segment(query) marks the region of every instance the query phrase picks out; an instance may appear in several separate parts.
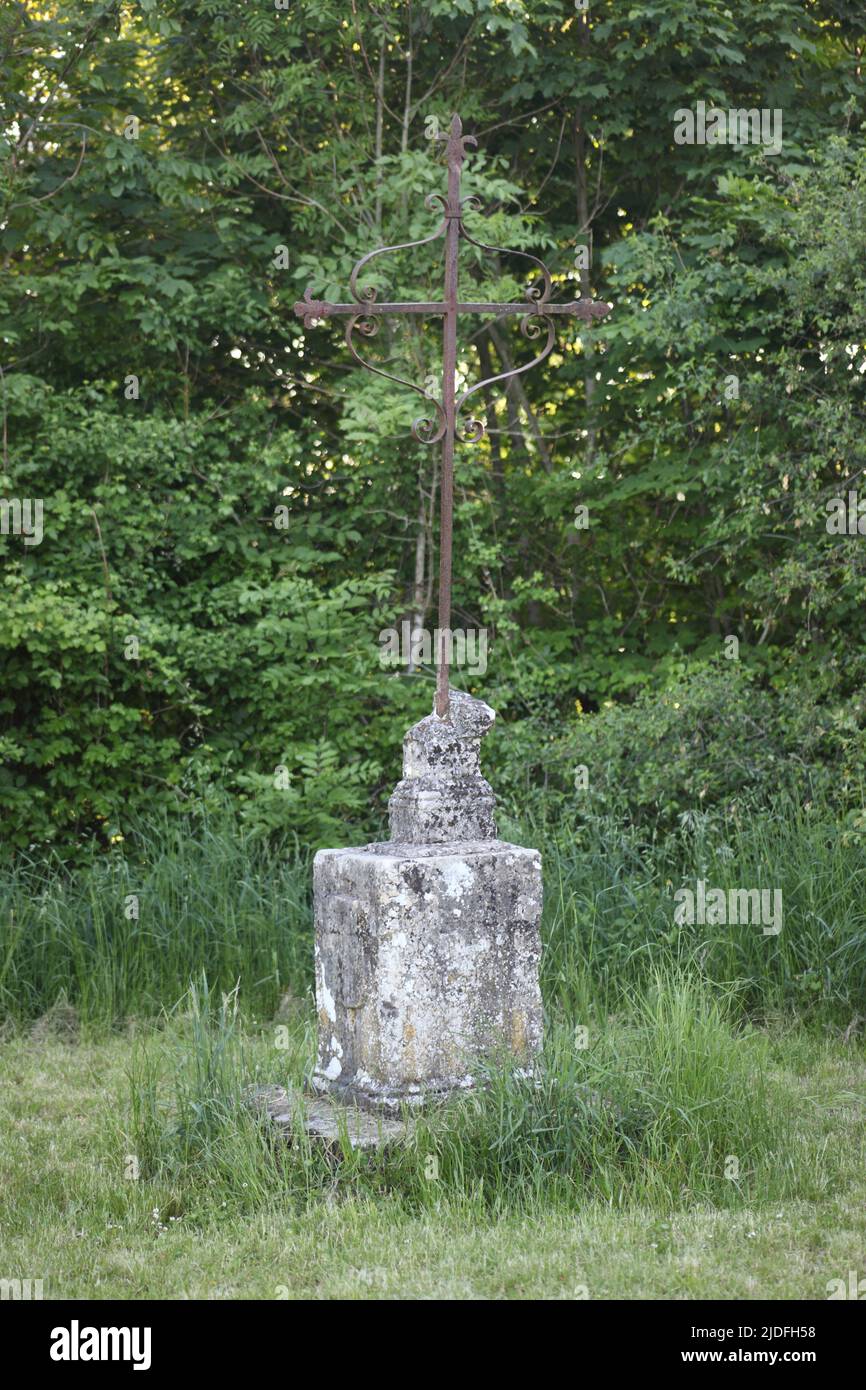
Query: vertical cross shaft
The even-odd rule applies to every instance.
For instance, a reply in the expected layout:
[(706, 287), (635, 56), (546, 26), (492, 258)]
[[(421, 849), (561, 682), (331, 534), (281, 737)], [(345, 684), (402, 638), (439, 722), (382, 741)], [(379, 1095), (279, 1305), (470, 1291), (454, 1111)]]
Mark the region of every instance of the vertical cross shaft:
[(451, 589), (453, 510), (453, 471), (455, 424), (455, 393), (458, 298), (458, 249), (460, 226), (460, 169), (463, 153), (459, 119), (455, 117), (448, 145), (448, 185), (446, 210), (443, 339), (443, 404), (445, 427), (442, 443), (442, 459), (440, 485), (440, 534), (437, 675), (435, 710), (440, 719), (447, 716), (449, 707), (449, 650), (451, 619)]

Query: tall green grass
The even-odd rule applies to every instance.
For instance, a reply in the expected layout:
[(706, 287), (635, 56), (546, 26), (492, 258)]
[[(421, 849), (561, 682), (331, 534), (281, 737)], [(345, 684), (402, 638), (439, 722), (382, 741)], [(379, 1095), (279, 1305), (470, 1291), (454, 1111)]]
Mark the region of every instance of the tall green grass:
[[(866, 840), (862, 833), (842, 828), (829, 808), (781, 799), (760, 813), (719, 820), (695, 812), (684, 816), (678, 834), (650, 839), (623, 821), (586, 821), (575, 827), (573, 841), (558, 837), (539, 844), (545, 855), (545, 979), (547, 998), (573, 1016), (618, 1008), (624, 987), (646, 980), (663, 960), (671, 960), (732, 991), (742, 1011), (756, 1015), (783, 1011), (845, 1022), (866, 1010)], [(683, 886), (695, 891), (697, 880), (719, 889), (780, 889), (784, 919), (779, 935), (764, 935), (760, 924), (676, 924), (674, 892)]]
[[(293, 846), (251, 837), (228, 815), (144, 825), (120, 847), (71, 872), (61, 866), (22, 862), (0, 882), (0, 1009), (19, 1024), (47, 1014), (64, 998), (92, 1033), (136, 1020), (129, 1116), (116, 1116), (118, 1152), (134, 1156), (157, 1190), (174, 1193), (163, 1213), (252, 1212), (278, 1202), (297, 1209), (343, 1198), (421, 1212), (442, 1206), (486, 1217), (593, 1201), (613, 1207), (640, 1204), (659, 1215), (658, 1241), (664, 1243), (665, 1214), (686, 1201), (721, 1207), (827, 1194), (836, 1179), (832, 1152), (812, 1152), (791, 1094), (776, 1087), (774, 1039), (785, 1030), (764, 1028), (767, 1018), (813, 1019), (840, 1029), (866, 1012), (865, 852), (861, 835), (839, 829), (829, 808), (780, 801), (759, 816), (721, 821), (690, 813), (675, 834), (653, 840), (625, 821), (586, 820), (540, 833), (532, 824), (501, 826), (504, 834), (542, 848), (545, 871), (543, 986), (547, 1012), (545, 1052), (531, 1079), (489, 1062), (473, 1095), (417, 1119), (406, 1142), (375, 1154), (334, 1153), (303, 1139), (279, 1143), (248, 1103), (251, 1086), (302, 1083), (313, 1057), (315, 1018), (305, 1002), (313, 977), (309, 858)], [(713, 887), (781, 889), (785, 919), (779, 936), (764, 936), (759, 926), (676, 926), (673, 891), (700, 878)], [(299, 1001), (282, 1033), (266, 1022), (287, 990)]]
[(183, 822), (169, 819), (142, 824), (126, 848), (95, 855), (89, 864), (70, 871), (60, 864), (23, 861), (0, 875), (0, 1013), (20, 1022), (43, 1014), (62, 995), (76, 1008), (84, 1025), (99, 1029), (121, 1023), (133, 1016), (151, 1016), (173, 1003), (203, 970), (216, 988), (229, 989), (240, 979), (248, 1006), (270, 1012), (287, 988), (304, 988), (310, 976), (312, 952), (309, 858), (291, 844), (275, 847), (252, 835), (226, 814)]
[[(620, 1008), (627, 993), (670, 961), (725, 989), (751, 1017), (782, 1010), (846, 1023), (866, 1009), (866, 847), (862, 833), (840, 827), (830, 808), (781, 800), (761, 813), (723, 821), (689, 812), (677, 833), (653, 839), (622, 820), (585, 820), (540, 831), (531, 824), (503, 824), (503, 834), (542, 849), (545, 874), (543, 987), (550, 1012), (585, 1024)], [(70, 872), (58, 864), (22, 861), (0, 875), (0, 1013), (20, 1022), (39, 1017), (62, 996), (77, 1010), (84, 1026), (98, 1030), (169, 1007), (204, 970), (213, 990), (231, 990), (239, 980), (245, 1008), (269, 1017), (285, 989), (304, 995), (312, 985), (311, 859), (293, 843), (277, 844), (250, 835), (226, 809), (211, 817), (144, 823), (123, 845)], [(765, 936), (757, 925), (676, 926), (673, 892), (702, 878), (713, 887), (781, 889), (785, 919), (779, 936)]]
[(585, 1048), (562, 1023), (552, 1025), (533, 1077), (515, 1075), (510, 1068), (485, 1067), (475, 1092), (415, 1119), (404, 1140), (376, 1153), (330, 1150), (304, 1140), (302, 1128), (292, 1146), (274, 1134), (249, 1105), (250, 1087), (265, 1082), (299, 1083), (311, 1057), (312, 1035), (300, 1028), (287, 1051), (275, 1048), (271, 1030), (251, 1030), (238, 1013), (234, 996), (215, 997), (202, 982), (192, 990), (170, 1029), (141, 1038), (132, 1073), (132, 1130), (121, 1141), (143, 1164), (142, 1176), (177, 1191), (187, 1211), (218, 1197), (229, 1210), (249, 1213), (277, 1201), (297, 1210), (320, 1200), (386, 1201), (413, 1212), (438, 1210), (443, 1203), (489, 1217), (519, 1210), (529, 1213), (591, 1201), (618, 1207), (642, 1205), (662, 1215), (685, 1201), (704, 1202), (720, 1208), (798, 1197), (809, 1200), (833, 1187), (833, 1155), (810, 1152), (790, 1091), (773, 1080), (773, 1042), (765, 1032), (738, 1024), (735, 1001), (723, 991), (678, 969), (661, 969), (625, 1005), (622, 1015), (591, 1031)]

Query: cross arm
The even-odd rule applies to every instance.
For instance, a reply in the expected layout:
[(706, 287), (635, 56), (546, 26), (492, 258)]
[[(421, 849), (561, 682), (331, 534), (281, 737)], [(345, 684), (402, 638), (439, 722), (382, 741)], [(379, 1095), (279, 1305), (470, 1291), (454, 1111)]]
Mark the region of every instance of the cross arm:
[(394, 313), (412, 314), (445, 315), (448, 306), (440, 302), (406, 302), (336, 303), (308, 298), (309, 292), (304, 299), (296, 302), (294, 306), (295, 315), (303, 319), (305, 327), (310, 327), (313, 320), (319, 320), (334, 316), (359, 316), (382, 315)]
[[(308, 288), (303, 299), (294, 304), (294, 313), (303, 320), (305, 327), (310, 328), (314, 320), (320, 320), (334, 316), (363, 316), (392, 314), (445, 315), (450, 307), (445, 302), (399, 302), (333, 303), (312, 298)], [(531, 300), (517, 303), (477, 302), (457, 302), (456, 311), (466, 313), (505, 315), (512, 314), (545, 316), (550, 314), (572, 316), (585, 321), (602, 318), (608, 314), (612, 306), (603, 302), (584, 298), (570, 302), (558, 303)]]
[(463, 312), (502, 315), (513, 314), (543, 317), (549, 315), (568, 315), (587, 321), (606, 316), (612, 308), (610, 304), (589, 299), (581, 299), (563, 303), (554, 302), (532, 301), (520, 303), (457, 303), (457, 310)]

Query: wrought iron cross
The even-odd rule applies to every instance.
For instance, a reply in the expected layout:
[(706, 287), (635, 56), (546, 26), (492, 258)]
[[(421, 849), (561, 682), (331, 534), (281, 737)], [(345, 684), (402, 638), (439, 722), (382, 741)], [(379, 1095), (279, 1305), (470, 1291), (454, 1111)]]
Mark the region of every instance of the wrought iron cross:
[[(468, 143), (477, 144), (475, 136), (463, 135), (461, 118), (454, 114), (449, 135), (436, 137), (445, 141), (448, 176), (447, 195), (432, 193), (425, 202), (431, 210), (439, 204), (445, 217), (433, 234), (420, 240), (374, 250), (359, 260), (351, 273), (349, 286), (354, 302), (337, 304), (311, 298), (311, 288), (293, 308), (308, 329), (316, 321), (337, 315), (349, 315), (345, 338), (355, 360), (375, 373), (418, 392), (435, 406), (437, 419), (421, 416), (412, 425), (412, 435), (422, 443), (442, 442), (438, 640), (436, 652), (437, 680), (435, 707), (440, 718), (447, 717), (449, 709), (449, 668), (448, 645), (451, 611), (453, 464), (457, 417), (468, 398), (488, 385), (525, 372), (545, 359), (553, 348), (556, 333), (550, 315), (567, 315), (588, 321), (606, 316), (612, 306), (587, 298), (565, 303), (550, 303), (551, 277), (543, 262), (528, 253), (489, 246), (473, 238), (464, 226), (464, 209), (480, 207), (478, 198), (460, 198), (461, 169)], [(412, 314), (443, 317), (443, 366), (441, 403), (424, 388), (398, 377), (368, 362), (357, 352), (351, 336), (356, 331), (366, 338), (378, 333), (378, 317), (388, 314)], [(456, 399), (457, 322), (460, 313), (504, 315), (521, 314), (520, 331), (530, 341), (547, 334), (544, 348), (530, 362), (475, 384)], [(444, 295), (441, 302), (377, 302), (375, 286), (358, 286), (358, 276), (367, 263), (384, 252), (405, 250), (432, 242), (445, 235)], [(460, 237), (486, 252), (523, 256), (539, 268), (541, 284), (534, 283), (525, 290), (525, 303), (479, 303), (458, 301), (458, 246)], [(460, 428), (465, 442), (477, 442), (485, 434), (485, 422), (470, 417)]]

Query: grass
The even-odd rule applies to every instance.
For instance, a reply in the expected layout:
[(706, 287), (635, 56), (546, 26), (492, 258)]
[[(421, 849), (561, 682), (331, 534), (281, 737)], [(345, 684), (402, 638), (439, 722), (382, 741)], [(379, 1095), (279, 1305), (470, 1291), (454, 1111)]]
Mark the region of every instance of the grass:
[[(736, 988), (741, 1007), (750, 1014), (794, 1011), (799, 1016), (847, 1021), (866, 1010), (866, 843), (862, 833), (841, 830), (833, 810), (814, 804), (808, 809), (782, 798), (762, 813), (719, 821), (694, 811), (683, 817), (678, 834), (649, 839), (627, 824), (605, 822), (580, 825), (573, 844), (539, 842), (546, 861), (546, 977), (549, 997), (569, 1012), (616, 1008), (624, 982), (643, 982), (661, 957), (671, 954), (681, 963), (695, 966), (705, 978)], [(782, 931), (775, 937), (750, 924), (674, 925), (674, 892), (682, 886), (694, 890), (699, 879), (726, 892), (733, 888), (779, 889), (783, 905)]]
[[(0, 1154), (5, 1190), (0, 1226), (0, 1263), (5, 1277), (44, 1278), (46, 1297), (219, 1298), (826, 1298), (828, 1281), (862, 1269), (866, 1226), (863, 1050), (802, 1029), (731, 1033), (720, 1012), (705, 1011), (680, 1047), (676, 1042), (677, 1010), (694, 1001), (671, 981), (645, 1014), (613, 1022), (597, 1060), (585, 1049), (583, 1074), (593, 1079), (619, 1059), (628, 1073), (621, 1094), (637, 1095), (648, 1104), (628, 1143), (615, 1143), (619, 1119), (599, 1127), (563, 1124), (557, 1079), (530, 1102), (499, 1087), (421, 1133), (417, 1145), (390, 1159), (327, 1164), (319, 1153), (273, 1146), (237, 1099), (248, 1081), (295, 1073), (309, 1051), (311, 1020), (302, 1010), (289, 1027), (290, 1050), (275, 1048), (273, 1027), (248, 1028), (233, 1006), (199, 998), (163, 1026), (89, 1043), (17, 1036), (0, 1047)], [(717, 1063), (718, 1109), (704, 1103), (710, 1071), (700, 1060)], [(724, 1179), (718, 1159), (739, 1151), (741, 1180)], [(665, 1035), (651, 1055), (641, 1049), (661, 1017)], [(761, 1095), (746, 1086), (760, 1073), (766, 1084)]]
[[(639, 1200), (663, 1207), (682, 1192), (726, 1206), (756, 1194), (769, 1199), (804, 1194), (813, 1177), (795, 1174), (786, 1160), (798, 1150), (789, 1110), (764, 1078), (770, 1069), (770, 1046), (765, 1033), (734, 1028), (724, 1002), (698, 981), (662, 972), (625, 1018), (613, 1021), (584, 1049), (563, 1026), (550, 1025), (544, 1054), (532, 1079), (488, 1066), (475, 1094), (414, 1124), (410, 1142), (376, 1157), (345, 1152), (337, 1171), (317, 1148), (275, 1152), (243, 1101), (250, 1084), (271, 1081), (300, 1084), (312, 1058), (312, 1021), (303, 1013), (293, 1026), (249, 1032), (239, 1012), (236, 992), (215, 1001), (204, 981), (190, 990), (178, 1022), (179, 1044), (139, 1047), (132, 1076), (131, 1147), (146, 1178), (220, 1173), (224, 1184), (267, 1195), (278, 1189), (290, 1204), (344, 1192), (386, 1193), (420, 1209), (447, 1199), (498, 1214), (518, 1209), (532, 1212), (594, 1199), (621, 1206)], [(736, 1177), (725, 1176), (731, 1154), (743, 1156)]]
[(134, 1016), (150, 1017), (177, 999), (203, 969), (225, 989), (241, 977), (252, 1003), (272, 1011), (288, 984), (307, 982), (312, 949), (309, 859), (294, 849), (272, 848), (226, 816), (185, 821), (167, 819), (141, 825), (127, 854), (120, 848), (95, 857), (89, 865), (70, 870), (58, 863), (25, 860), (0, 874), (0, 1013), (19, 1022), (39, 1017), (62, 995), (75, 1007), (84, 1026), (98, 1033)]
[[(132, 843), (75, 872), (23, 862), (0, 887), (0, 999), (6, 1018), (0, 1050), (0, 1152), (5, 1198), (0, 1214), (0, 1278), (43, 1278), (48, 1297), (823, 1298), (830, 1280), (866, 1272), (864, 1021), (863, 838), (835, 830), (829, 810), (780, 803), (758, 819), (718, 824), (691, 814), (674, 836), (652, 841), (626, 824), (582, 823), (572, 842), (544, 837), (546, 1051), (532, 1082), (490, 1064), (475, 1094), (416, 1122), (407, 1143), (376, 1155), (327, 1154), (314, 1145), (277, 1143), (248, 1105), (250, 1086), (301, 1081), (312, 1060), (315, 1025), (310, 989), (309, 862), (246, 835), (227, 819), (144, 827)], [(715, 886), (781, 887), (784, 930), (770, 938), (757, 927), (674, 927), (672, 890), (700, 878)]]
[[(658, 838), (622, 822), (585, 820), (552, 836), (503, 820), (502, 835), (541, 848), (545, 864), (544, 989), (550, 1007), (585, 1023), (619, 1008), (629, 988), (642, 987), (660, 961), (670, 958), (734, 992), (748, 1016), (786, 1011), (844, 1025), (866, 1010), (866, 836), (840, 827), (831, 807), (814, 804), (808, 809), (783, 799), (759, 815), (729, 817), (725, 822), (689, 812), (677, 833)], [(62, 995), (75, 1007), (86, 1030), (123, 1026), (129, 1017), (150, 1017), (178, 999), (204, 969), (213, 988), (228, 991), (241, 979), (246, 1007), (269, 1016), (287, 987), (303, 996), (312, 978), (311, 860), (290, 843), (272, 845), (244, 828), (227, 812), (133, 826), (128, 842), (76, 869), (27, 859), (0, 873), (0, 1013), (21, 1024), (42, 1016)], [(756, 925), (675, 926), (673, 892), (700, 879), (715, 887), (779, 888), (783, 896), (784, 922), (779, 936), (764, 936)]]

